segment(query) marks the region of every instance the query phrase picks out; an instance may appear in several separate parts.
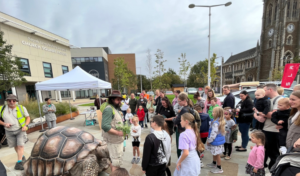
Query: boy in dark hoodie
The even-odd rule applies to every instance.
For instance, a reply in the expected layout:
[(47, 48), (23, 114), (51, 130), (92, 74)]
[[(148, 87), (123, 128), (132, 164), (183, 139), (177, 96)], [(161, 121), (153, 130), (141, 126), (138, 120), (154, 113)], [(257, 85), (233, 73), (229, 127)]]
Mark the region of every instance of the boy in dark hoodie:
[[(257, 100), (255, 105), (255, 109), (259, 112), (264, 113), (262, 114), (267, 115), (270, 110), (270, 101), (266, 95), (265, 97), (265, 91), (262, 89), (258, 89), (255, 93), (255, 97)], [(257, 121), (255, 129), (262, 130), (264, 126), (264, 124), (265, 118), (261, 116), (260, 115), (261, 119), (259, 120), (260, 119), (256, 119), (259, 121)]]
[(278, 101), (278, 110), (272, 114), (272, 116), (271, 121), (276, 124), (279, 125), (281, 125), (283, 128), (279, 130), (279, 138), (280, 152), (283, 154), (285, 154), (287, 150), (285, 146), (286, 146), (286, 140), (288, 129), (288, 121), (290, 114), (290, 109), (289, 98), (283, 98), (279, 100)]
[(211, 120), (208, 114), (204, 113), (203, 114), (203, 110), (202, 107), (198, 105), (199, 106), (195, 106), (194, 108), (199, 114), (201, 121), (200, 132), (200, 136), (203, 144), (205, 144), (207, 139), (210, 125), (210, 122)]
[(145, 140), (143, 152), (142, 167), (143, 171), (146, 175), (147, 176), (153, 176), (164, 175), (166, 170), (166, 166), (169, 162), (171, 154), (171, 139), (169, 135), (166, 131), (162, 130), (165, 121), (163, 116), (159, 115), (157, 115), (152, 118), (150, 125), (151, 123), (151, 128), (153, 128), (154, 132), (148, 135)]

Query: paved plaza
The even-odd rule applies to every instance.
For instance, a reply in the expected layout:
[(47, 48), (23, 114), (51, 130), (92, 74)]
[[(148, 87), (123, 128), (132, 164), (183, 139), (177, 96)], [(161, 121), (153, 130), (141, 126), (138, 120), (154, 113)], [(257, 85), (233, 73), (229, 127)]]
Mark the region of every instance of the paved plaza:
[[(219, 175), (234, 176), (245, 176), (245, 164), (246, 164), (250, 149), (249, 150), (250, 145), (248, 147), (248, 152), (239, 152), (233, 151), (232, 158), (231, 160), (222, 160), (222, 165), (224, 173)], [(9, 176), (20, 176), (22, 172), (14, 170), (14, 166), (16, 161), (17, 155), (12, 148), (5, 147), (0, 150), (0, 160), (2, 161), (6, 168)], [(88, 132), (94, 135), (97, 139), (102, 139), (98, 124), (95, 126), (84, 126), (84, 115), (79, 115), (73, 120), (68, 120), (58, 124), (60, 126), (70, 126), (79, 128)], [(140, 166), (141, 162), (137, 165), (131, 165), (132, 153), (131, 138), (127, 142), (127, 146), (123, 158), (123, 163), (122, 167), (126, 168), (131, 174), (136, 173), (140, 173)], [(28, 134), (29, 142), (26, 143), (24, 155), (28, 158), (29, 157), (34, 144), (41, 133), (39, 131)], [(172, 143), (172, 153), (171, 158), (172, 162), (170, 168), (171, 171), (173, 172), (175, 168), (177, 159), (176, 150), (175, 134), (174, 133)], [(141, 143), (140, 150), (142, 156), (143, 150), (143, 145), (145, 138), (149, 133), (150, 129), (142, 129)], [(204, 157), (202, 161), (206, 164), (212, 162), (212, 156), (209, 151), (205, 151)], [(201, 169), (201, 175), (206, 176), (215, 175), (210, 173), (210, 169), (206, 167)], [(79, 111), (83, 111), (87, 109), (87, 107), (79, 107)], [(238, 145), (241, 141), (239, 134)], [(109, 174), (103, 173), (100, 175), (107, 175)], [(249, 143), (252, 145), (250, 141)]]

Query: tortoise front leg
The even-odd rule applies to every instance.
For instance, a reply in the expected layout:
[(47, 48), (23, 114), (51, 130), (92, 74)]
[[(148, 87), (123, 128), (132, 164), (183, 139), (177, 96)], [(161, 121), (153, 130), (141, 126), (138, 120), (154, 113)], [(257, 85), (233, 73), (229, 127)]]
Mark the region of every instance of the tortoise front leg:
[(75, 166), (70, 170), (71, 176), (98, 176), (99, 171), (100, 173), (100, 168), (97, 162), (97, 157), (93, 154), (89, 154), (88, 156), (81, 161), (75, 164)]

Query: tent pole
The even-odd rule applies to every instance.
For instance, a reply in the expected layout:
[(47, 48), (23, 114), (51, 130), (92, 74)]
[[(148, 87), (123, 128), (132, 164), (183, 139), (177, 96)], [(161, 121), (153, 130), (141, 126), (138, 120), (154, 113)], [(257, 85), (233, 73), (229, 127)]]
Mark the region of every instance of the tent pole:
[(42, 129), (38, 132), (42, 132), (46, 131), (43, 127), (43, 120), (41, 114), (40, 102), (39, 99), (40, 101), (39, 94), (36, 89), (37, 102), (38, 102), (39, 111), (41, 122)]
[[(70, 107), (70, 113), (71, 113), (71, 117), (70, 120), (74, 120), (75, 118), (72, 117), (71, 104), (70, 104), (70, 96), (69, 96), (69, 107)], [(69, 89), (68, 90), (70, 92)], [(70, 95), (72, 95), (70, 94)]]
[(101, 105), (101, 99), (102, 101), (101, 96), (101, 89), (99, 89), (100, 94), (99, 92), (99, 97), (100, 107)]

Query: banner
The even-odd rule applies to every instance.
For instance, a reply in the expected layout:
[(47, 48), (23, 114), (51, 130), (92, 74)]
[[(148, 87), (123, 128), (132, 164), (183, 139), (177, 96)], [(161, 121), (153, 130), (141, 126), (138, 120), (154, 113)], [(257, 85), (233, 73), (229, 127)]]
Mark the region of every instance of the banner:
[(284, 69), (281, 85), (281, 87), (288, 88), (290, 88), (297, 74), (299, 67), (300, 64), (298, 63), (294, 63), (292, 64), (286, 64)]

